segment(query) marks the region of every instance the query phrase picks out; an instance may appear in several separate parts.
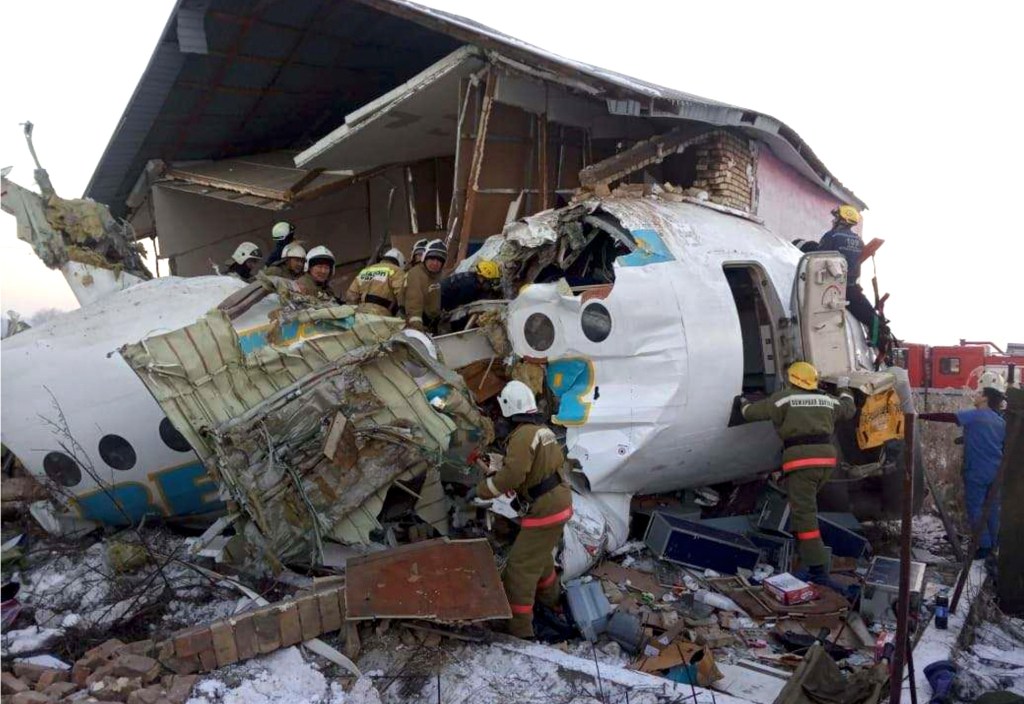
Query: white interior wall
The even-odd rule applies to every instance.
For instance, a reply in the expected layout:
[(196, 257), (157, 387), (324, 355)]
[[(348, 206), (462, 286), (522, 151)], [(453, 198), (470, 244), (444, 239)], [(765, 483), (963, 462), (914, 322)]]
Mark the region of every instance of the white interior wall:
[(286, 220), (294, 224), (299, 238), (309, 247), (324, 244), (333, 251), (340, 264), (366, 258), (388, 232), (388, 194), (395, 187), (391, 208), (390, 229), (391, 234), (409, 233), (409, 219), (402, 169), (393, 169), (366, 182), (358, 183), (315, 200), (300, 203), (288, 210), (274, 211), (178, 191), (157, 184), (152, 188), (153, 208), (161, 255), (173, 261), (175, 273), (180, 276), (194, 276), (212, 273), (212, 265), (225, 262), (240, 242), (249, 241), (257, 243), (266, 254), (272, 246), (270, 232), (275, 221)]

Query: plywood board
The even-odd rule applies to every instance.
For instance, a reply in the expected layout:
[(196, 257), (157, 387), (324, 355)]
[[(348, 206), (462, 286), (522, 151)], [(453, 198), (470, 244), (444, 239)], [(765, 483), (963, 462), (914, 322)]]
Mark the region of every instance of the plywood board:
[(440, 539), (405, 546), (349, 560), (346, 569), (346, 616), (350, 621), (384, 618), (432, 620), (447, 623), (511, 618), (511, 611), (501, 583), (489, 543), (485, 540), (451, 541)]

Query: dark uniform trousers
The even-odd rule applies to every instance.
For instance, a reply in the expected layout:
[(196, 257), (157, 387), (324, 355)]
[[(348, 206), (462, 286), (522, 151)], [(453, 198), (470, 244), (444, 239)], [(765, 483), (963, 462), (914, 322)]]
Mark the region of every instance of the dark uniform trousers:
[[(521, 637), (533, 637), (533, 610), (536, 601), (553, 608), (557, 605), (560, 586), (554, 563), (553, 553), (561, 538), (564, 526), (572, 516), (572, 494), (562, 472), (565, 459), (559, 443), (551, 430), (540, 424), (522, 423), (510, 435), (504, 465), (498, 473), (481, 481), (476, 488), (481, 498), (491, 498), (508, 491), (514, 491), (525, 501), (536, 495), (521, 523), (521, 528), (510, 551), (503, 575), (503, 584), (513, 613), (509, 629), (512, 634)], [(547, 491), (541, 493), (537, 488), (550, 481)]]

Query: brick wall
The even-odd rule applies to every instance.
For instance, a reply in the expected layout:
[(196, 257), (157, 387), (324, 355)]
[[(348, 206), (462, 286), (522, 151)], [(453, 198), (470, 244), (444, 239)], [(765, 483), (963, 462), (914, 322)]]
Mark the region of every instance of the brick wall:
[(706, 190), (712, 202), (746, 212), (752, 212), (755, 192), (755, 160), (748, 140), (726, 133), (716, 133), (707, 142), (696, 147), (697, 163), (696, 167), (697, 177), (694, 183), (694, 187)]

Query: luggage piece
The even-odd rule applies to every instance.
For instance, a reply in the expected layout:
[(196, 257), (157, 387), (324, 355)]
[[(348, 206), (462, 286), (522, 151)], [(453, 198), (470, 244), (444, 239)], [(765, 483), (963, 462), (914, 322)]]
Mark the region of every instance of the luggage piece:
[(661, 513), (656, 511), (652, 516), (644, 539), (645, 543), (659, 559), (699, 569), (712, 569), (724, 575), (734, 575), (738, 568), (753, 570), (760, 557), (760, 549), (744, 536)]

